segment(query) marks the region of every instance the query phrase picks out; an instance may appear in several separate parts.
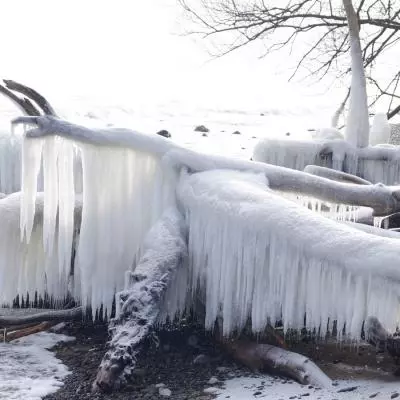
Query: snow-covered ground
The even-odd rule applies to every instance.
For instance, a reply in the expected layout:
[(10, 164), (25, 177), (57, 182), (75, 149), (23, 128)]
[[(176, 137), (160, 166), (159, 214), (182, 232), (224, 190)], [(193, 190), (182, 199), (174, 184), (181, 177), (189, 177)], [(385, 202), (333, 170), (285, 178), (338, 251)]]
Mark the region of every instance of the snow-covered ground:
[(324, 399), (349, 400), (360, 400), (372, 398), (379, 399), (389, 399), (400, 390), (399, 382), (390, 382), (367, 380), (356, 380), (340, 381), (330, 389), (319, 389), (300, 385), (295, 382), (270, 377), (263, 375), (252, 377), (238, 377), (224, 382), (224, 389), (218, 390), (218, 400), (226, 399), (233, 400), (252, 400), (257, 399), (280, 400), (299, 399), (320, 400)]
[(73, 337), (47, 332), (42, 332), (16, 340), (10, 343), (4, 343), (0, 344), (0, 399), (15, 400), (38, 400), (47, 394), (55, 392), (62, 384), (63, 378), (69, 374), (68, 369), (55, 357), (54, 353), (48, 351), (57, 343), (63, 341), (74, 341)]

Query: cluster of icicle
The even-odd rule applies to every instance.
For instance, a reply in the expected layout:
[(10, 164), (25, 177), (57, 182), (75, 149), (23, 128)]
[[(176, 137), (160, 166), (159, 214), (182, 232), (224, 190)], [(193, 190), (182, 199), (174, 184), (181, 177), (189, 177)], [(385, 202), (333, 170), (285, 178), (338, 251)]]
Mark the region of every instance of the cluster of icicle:
[[(254, 150), (253, 160), (298, 170), (303, 170), (308, 165), (314, 165), (325, 166), (337, 170), (357, 175), (373, 183), (381, 183), (389, 185), (398, 185), (400, 174), (400, 151), (397, 151), (398, 146), (389, 145), (390, 135), (390, 128), (385, 114), (377, 114), (374, 119), (370, 136), (370, 147), (362, 149), (363, 153), (362, 157), (357, 157), (357, 149), (353, 148), (338, 136), (330, 135), (332, 129), (320, 130), (313, 140), (272, 139), (266, 138), (259, 141)], [(333, 156), (331, 160), (321, 155), (327, 147), (332, 151)], [(378, 160), (368, 156), (369, 153), (381, 153)]]
[[(313, 197), (295, 194), (296, 193), (284, 192), (279, 192), (280, 195), (305, 207), (328, 218), (338, 221), (347, 222), (345, 221), (356, 222), (358, 219), (359, 211), (359, 207), (350, 205), (333, 203), (321, 200)], [(381, 226), (375, 225), (379, 228)]]
[(370, 315), (378, 315), (380, 320), (390, 329), (395, 329), (398, 322), (400, 272), (399, 268), (400, 250), (397, 239), (375, 236), (325, 218), (278, 195), (267, 188), (265, 177), (260, 175), (227, 171), (209, 171), (186, 176), (182, 179), (178, 188), (179, 202), (183, 205), (189, 230), (189, 273), (183, 272), (167, 297), (171, 318), (184, 304), (183, 298), (177, 298), (176, 293), (184, 293), (190, 287), (187, 303), (195, 302), (199, 296), (205, 299), (206, 311), (205, 321), (206, 327), (212, 329), (217, 318), (222, 317), (224, 334), (228, 335), (236, 330), (244, 327), (250, 319), (253, 332), (260, 332), (268, 325), (283, 321), (285, 331), (304, 327), (305, 315), (307, 329), (318, 329), (321, 335), (331, 330), (336, 319), (339, 334), (345, 333), (346, 337), (359, 338), (365, 318)]
[[(173, 185), (169, 182), (174, 177), (161, 168), (159, 158), (151, 154), (119, 147), (104, 147), (72, 142), (58, 137), (47, 137), (43, 139), (25, 139), (23, 150), (23, 195), (21, 211), (21, 230), (26, 242), (31, 242), (35, 233), (34, 226), (38, 179), (41, 166), (43, 166), (44, 201), (43, 214), (43, 244), (45, 258), (53, 258), (53, 268), (59, 275), (60, 282), (65, 275), (69, 276), (71, 294), (82, 302), (83, 307), (91, 307), (94, 314), (102, 306), (105, 312), (110, 312), (115, 292), (123, 289), (125, 272), (133, 267), (133, 263), (139, 252), (144, 236), (161, 214), (167, 204), (171, 204)], [(37, 287), (36, 281), (43, 278), (32, 273), (26, 280), (25, 285), (30, 288)], [(79, 236), (76, 240), (76, 252), (72, 271), (71, 262), (75, 226), (78, 226)], [(81, 221), (75, 221), (76, 215), (74, 211), (77, 200), (82, 201)], [(76, 190), (76, 174), (81, 175), (83, 191), (79, 196), (80, 189)], [(80, 172), (76, 167), (76, 151), (81, 161)], [(64, 292), (54, 293), (56, 298), (62, 297)], [(2, 285), (8, 285), (8, 279), (2, 280)]]

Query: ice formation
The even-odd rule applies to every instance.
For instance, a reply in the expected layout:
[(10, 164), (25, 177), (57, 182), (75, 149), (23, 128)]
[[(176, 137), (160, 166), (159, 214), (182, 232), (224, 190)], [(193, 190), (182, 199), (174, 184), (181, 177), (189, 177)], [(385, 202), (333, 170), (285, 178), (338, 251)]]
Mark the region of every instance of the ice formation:
[(0, 304), (11, 304), (17, 294), (24, 295), (29, 294), (30, 299), (34, 299), (36, 290), (40, 296), (46, 294), (55, 299), (62, 299), (66, 297), (68, 288), (69, 272), (65, 270), (59, 271), (55, 252), (45, 253), (43, 243), (43, 226), (42, 222), (44, 194), (39, 194), (33, 204), (36, 214), (32, 224), (29, 245), (25, 239), (21, 241), (20, 228), (19, 229), (21, 193), (14, 193), (0, 200), (0, 218), (2, 225), (0, 233), (0, 280), (1, 284), (0, 299)]
[[(89, 144), (79, 143), (74, 145), (77, 149), (82, 163), (83, 204), (81, 222), (79, 229), (79, 243), (76, 250), (73, 293), (84, 306), (90, 306), (94, 313), (102, 304), (104, 309), (110, 312), (115, 291), (123, 290), (125, 271), (131, 269), (146, 233), (161, 214), (165, 207), (173, 202), (174, 173), (161, 168), (160, 158), (149, 153), (119, 147), (93, 146)], [(43, 241), (47, 262), (51, 262), (49, 257), (54, 253), (57, 258), (58, 272), (53, 272), (62, 276), (69, 272), (74, 228), (74, 206), (76, 190), (74, 188), (74, 172), (75, 168), (73, 142), (67, 140), (52, 136), (42, 139), (26, 139), (24, 143), (23, 199), (21, 209), (21, 228), (26, 239), (30, 240), (35, 213), (33, 205), (36, 195), (37, 181), (41, 157), (45, 172), (43, 176), (44, 184)]]
[(268, 322), (273, 323), (283, 320), (285, 330), (303, 327), (306, 314), (306, 327), (319, 329), (323, 336), (332, 326), (333, 321), (337, 320), (339, 332), (345, 327), (345, 334), (356, 339), (360, 336), (363, 320), (370, 315), (377, 315), (386, 327), (394, 329), (398, 321), (399, 291), (400, 274), (398, 268), (400, 252), (397, 240), (365, 233), (344, 224), (339, 224), (301, 207), (269, 190), (262, 175), (224, 171), (210, 171), (184, 177), (179, 186), (179, 199), (184, 208), (189, 228), (189, 286), (194, 293), (199, 289), (204, 292), (206, 303), (206, 327), (212, 328), (217, 316), (223, 317), (223, 331), (225, 335), (244, 327), (250, 316), (253, 331), (258, 332), (263, 330)]
[[(351, 337), (359, 337), (363, 320), (369, 315), (377, 315), (387, 328), (394, 329), (398, 321), (398, 313), (400, 273), (398, 269), (400, 250), (396, 238), (377, 236), (331, 220), (296, 204), (269, 189), (268, 185), (283, 190), (318, 196), (322, 199), (347, 200), (354, 204), (377, 206), (393, 199), (391, 190), (380, 186), (343, 184), (275, 166), (195, 153), (158, 137), (152, 137), (125, 130), (92, 130), (43, 117), (40, 121), (42, 131), (36, 130), (29, 136), (45, 136), (35, 139), (27, 138), (24, 144), (23, 196), (21, 226), (24, 237), (34, 241), (36, 237), (34, 206), (40, 160), (52, 170), (43, 174), (45, 193), (43, 232), (44, 258), (56, 256), (55, 280), (65, 275), (75, 223), (73, 209), (75, 195), (73, 174), (75, 170), (73, 144), (82, 160), (83, 204), (74, 275), (74, 293), (84, 306), (91, 306), (93, 311), (102, 306), (109, 311), (115, 291), (123, 290), (125, 272), (130, 269), (140, 254), (144, 237), (166, 208), (177, 200), (178, 209), (184, 213), (189, 233), (189, 270), (176, 278), (175, 289), (184, 295), (189, 287), (188, 306), (198, 293), (206, 295), (206, 326), (211, 329), (216, 318), (222, 315), (224, 333), (228, 334), (243, 327), (250, 317), (254, 332), (260, 332), (267, 324), (283, 320), (285, 329), (303, 327), (305, 314), (307, 327), (320, 329), (321, 336), (331, 329), (334, 319), (338, 321), (339, 333), (345, 326), (345, 333)], [(170, 300), (172, 318), (184, 302), (183, 297)], [(342, 155), (346, 143), (335, 140)], [(64, 138), (46, 135), (60, 131)], [(28, 282), (34, 287), (34, 275)]]
[(21, 158), (22, 136), (15, 133), (10, 134), (9, 132), (0, 132), (0, 192), (8, 194), (21, 190), (21, 168), (22, 162)]
[(288, 139), (261, 139), (254, 148), (253, 156), (253, 160), (275, 165), (283, 166), (298, 170), (303, 170), (307, 165), (314, 164), (320, 165), (321, 163), (319, 155), (324, 146), (324, 142), (312, 141), (304, 141)]
[(386, 115), (385, 113), (377, 113), (374, 118), (371, 129), (370, 134), (369, 144), (372, 146), (389, 143), (391, 133), (391, 129)]
[[(359, 176), (373, 183), (382, 183), (390, 185), (395, 185), (399, 184), (400, 170), (400, 151), (398, 146), (383, 144), (357, 149), (345, 142), (337, 139), (333, 140), (297, 141), (289, 139), (282, 140), (270, 139), (262, 139), (255, 147), (253, 154), (253, 159), (260, 162), (289, 168), (299, 170), (303, 170), (308, 165), (313, 165), (324, 166)], [(323, 156), (331, 152), (332, 156)]]

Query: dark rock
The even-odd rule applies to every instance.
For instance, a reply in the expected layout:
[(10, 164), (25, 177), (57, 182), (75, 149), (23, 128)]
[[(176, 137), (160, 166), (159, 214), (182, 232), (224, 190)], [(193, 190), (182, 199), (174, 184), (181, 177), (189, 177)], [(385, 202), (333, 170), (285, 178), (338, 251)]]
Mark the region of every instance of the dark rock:
[(203, 133), (202, 135), (203, 137), (207, 137), (209, 136), (205, 133)]
[(396, 392), (391, 395), (391, 399), (398, 398), (400, 395), (398, 392)]
[(257, 391), (255, 392), (254, 392), (253, 396), (257, 396), (262, 394), (262, 392), (261, 391)]
[(192, 335), (188, 338), (187, 342), (189, 346), (197, 348), (198, 347), (198, 343), (199, 341), (197, 335)]
[(287, 131), (286, 136), (290, 136), (291, 134), (292, 133), (288, 132)]
[(235, 131), (231, 134), (235, 135), (239, 135), (242, 133), (239, 131)]
[(158, 135), (168, 138), (172, 137), (171, 136), (170, 132), (166, 130), (161, 130), (157, 132)]
[(198, 125), (200, 126), (196, 126), (196, 129), (195, 127), (194, 131), (199, 132), (208, 133), (209, 131), (209, 129), (203, 125)]
[(197, 355), (193, 361), (194, 364), (206, 364), (210, 362), (210, 358), (206, 355), (202, 354)]
[(374, 398), (380, 393), (378, 392), (375, 393), (370, 395), (369, 398)]
[(339, 390), (338, 389), (338, 393), (352, 392), (353, 391), (357, 389), (359, 387), (357, 386), (353, 386), (349, 387), (343, 388)]
[(260, 116), (265, 116), (265, 114), (264, 113), (260, 113)]

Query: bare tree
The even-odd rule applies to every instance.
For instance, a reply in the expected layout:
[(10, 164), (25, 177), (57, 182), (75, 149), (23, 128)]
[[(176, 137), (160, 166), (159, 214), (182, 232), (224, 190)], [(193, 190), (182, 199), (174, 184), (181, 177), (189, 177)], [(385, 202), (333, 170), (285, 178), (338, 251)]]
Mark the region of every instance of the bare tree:
[[(350, 42), (346, 14), (341, 1), (337, 0), (178, 0), (185, 10), (187, 16), (200, 28), (195, 33), (203, 34), (205, 38), (225, 35), (226, 46), (218, 47), (215, 55), (219, 56), (224, 55), (256, 41), (262, 41), (265, 46), (264, 56), (283, 49), (293, 49), (295, 44), (301, 39), (305, 46), (294, 67), (292, 78), (301, 71), (306, 71), (306, 77), (312, 77), (320, 80), (326, 78), (329, 73), (334, 73), (336, 78), (344, 78), (351, 70), (349, 63)], [(393, 0), (354, 0), (353, 2), (360, 30), (359, 34), (364, 68), (367, 81), (375, 94), (370, 102), (370, 106), (376, 103), (379, 99), (388, 98), (388, 118), (390, 119), (400, 111), (400, 94), (398, 94), (398, 84), (400, 77), (400, 62), (393, 57), (391, 61), (391, 73), (383, 74), (386, 76), (376, 76), (376, 63), (384, 58), (388, 53), (400, 40), (400, 2)]]

